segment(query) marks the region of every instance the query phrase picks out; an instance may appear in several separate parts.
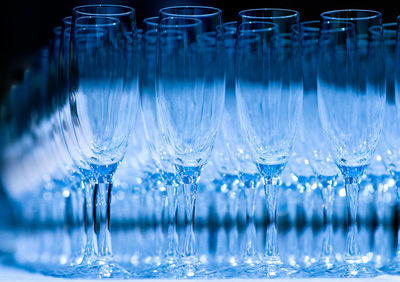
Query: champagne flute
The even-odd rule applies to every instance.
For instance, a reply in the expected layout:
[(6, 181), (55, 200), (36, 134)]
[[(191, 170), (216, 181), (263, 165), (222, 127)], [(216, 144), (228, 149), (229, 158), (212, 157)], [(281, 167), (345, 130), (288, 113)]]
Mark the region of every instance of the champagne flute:
[[(383, 108), (385, 97), (385, 69), (381, 27), (382, 17), (380, 13), (375, 11), (355, 10), (339, 10), (321, 13), (321, 29), (319, 41), (320, 55), (318, 74), (318, 101), (319, 113), (326, 141), (330, 152), (335, 162), (345, 179), (346, 195), (348, 206), (350, 225), (347, 242), (347, 252), (345, 256), (343, 265), (332, 270), (339, 276), (348, 277), (357, 277), (372, 276), (377, 274), (377, 269), (363, 262), (358, 245), (357, 214), (357, 208), (359, 185), (365, 169), (369, 164), (376, 148), (382, 130), (383, 114)], [(377, 27), (379, 31), (371, 33), (372, 27)]]
[(268, 209), (268, 223), (265, 253), (263, 261), (264, 272), (267, 277), (279, 277), (292, 275), (297, 271), (290, 266), (284, 264), (277, 249), (276, 210), (278, 191), (278, 182), (281, 174), (287, 163), (293, 145), (297, 121), (301, 110), (302, 88), (302, 77), (300, 55), (299, 16), (298, 12), (287, 10), (261, 9), (243, 11), (239, 13), (239, 21), (236, 63), (236, 86), (237, 104), (240, 120), (244, 133), (245, 139), (249, 145), (253, 158), (263, 179)]
[(194, 213), (197, 185), (202, 169), (210, 155), (218, 129), (222, 115), (224, 96), (224, 75), (222, 49), (221, 11), (215, 8), (203, 7), (173, 7), (161, 9), (159, 18), (156, 81), (158, 122), (162, 132), (166, 148), (171, 157), (171, 162), (175, 167), (186, 198), (186, 237), (181, 262), (181, 271), (176, 272), (178, 276), (189, 277), (202, 273), (205, 269), (196, 254), (194, 236)]

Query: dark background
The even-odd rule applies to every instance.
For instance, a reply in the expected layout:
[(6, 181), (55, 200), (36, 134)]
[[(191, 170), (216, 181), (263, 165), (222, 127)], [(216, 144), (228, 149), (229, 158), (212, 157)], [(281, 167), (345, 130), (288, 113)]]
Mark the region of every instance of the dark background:
[(350, 8), (374, 9), (383, 12), (385, 22), (395, 21), (396, 17), (400, 14), (400, 3), (395, 0), (380, 0), (370, 1), (354, 0), (350, 1), (338, 0), (304, 0), (300, 1), (290, 0), (271, 0), (267, 1), (241, 0), (136, 0), (46, 0), (39, 1), (25, 0), (6, 0), (1, 2), (0, 31), (0, 102), (7, 93), (11, 83), (21, 79), (23, 71), (29, 64), (29, 59), (35, 50), (46, 44), (51, 35), (52, 28), (60, 24), (62, 18), (71, 14), (71, 9), (75, 6), (84, 4), (105, 3), (121, 4), (130, 6), (135, 8), (137, 16), (137, 21), (139, 28), (144, 18), (157, 15), (158, 10), (163, 7), (174, 5), (203, 5), (214, 6), (222, 9), (224, 21), (236, 20), (237, 12), (244, 9), (268, 7), (296, 9), (301, 13), (301, 21), (318, 19), (320, 13), (327, 10)]
[[(373, 9), (382, 12), (384, 17), (384, 22), (393, 22), (400, 13), (400, 3), (395, 0), (355, 1), (333, 0), (304, 0), (300, 1), (290, 0), (271, 0), (267, 1), (241, 0), (160, 0), (110, 0), (106, 1), (98, 0), (44, 0), (40, 1), (24, 0), (6, 0), (1, 2), (0, 29), (0, 105), (8, 93), (10, 86), (22, 79), (24, 70), (29, 67), (32, 57), (39, 48), (47, 43), (52, 34), (52, 28), (61, 24), (61, 18), (71, 15), (71, 11), (74, 6), (86, 4), (103, 3), (121, 4), (135, 7), (138, 26), (141, 27), (142, 20), (147, 17), (156, 16), (159, 9), (163, 7), (175, 5), (193, 5), (214, 6), (222, 9), (224, 21), (231, 21), (236, 19), (237, 12), (244, 9), (269, 7), (294, 9), (300, 12), (302, 21), (318, 19), (321, 12), (329, 10), (351, 8)], [(3, 219), (10, 219), (10, 209), (5, 199), (5, 195), (0, 186), (0, 213)], [(8, 222), (10, 225), (10, 220), (3, 220), (0, 226)]]

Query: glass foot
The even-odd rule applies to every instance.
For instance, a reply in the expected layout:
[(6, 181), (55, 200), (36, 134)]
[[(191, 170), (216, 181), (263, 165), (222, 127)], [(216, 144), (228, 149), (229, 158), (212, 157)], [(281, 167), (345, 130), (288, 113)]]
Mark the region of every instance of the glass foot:
[(400, 257), (397, 257), (397, 256), (387, 265), (383, 266), (380, 270), (385, 273), (389, 274), (398, 275), (400, 274)]
[(264, 259), (262, 262), (261, 268), (263, 272), (263, 276), (260, 278), (285, 278), (292, 277), (290, 278), (296, 277), (300, 274), (299, 270), (289, 265), (283, 263), (279, 256), (274, 256), (272, 257), (264, 257)]
[(328, 271), (331, 275), (335, 277), (346, 278), (363, 278), (374, 277), (380, 274), (380, 273), (381, 272), (371, 265), (366, 263), (351, 263), (345, 262), (345, 263), (339, 266)]
[(179, 262), (176, 258), (170, 257), (163, 260), (160, 265), (156, 266), (156, 267), (147, 271), (147, 274), (145, 278), (167, 278), (172, 279), (179, 278), (175, 276), (175, 271), (179, 264)]
[(335, 259), (331, 257), (321, 257), (316, 263), (311, 265), (311, 266), (304, 269), (305, 273), (306, 271), (310, 277), (335, 277), (334, 270), (337, 266), (337, 263)]
[(176, 279), (189, 278), (214, 278), (216, 274), (216, 270), (215, 269), (211, 269), (208, 264), (205, 264), (198, 259), (197, 257), (193, 256), (191, 257), (185, 257), (180, 259), (178, 264), (174, 267), (174, 274)]
[(249, 264), (243, 263), (245, 264), (240, 264), (224, 271), (224, 278), (233, 278), (252, 279), (256, 279), (265, 277), (265, 273), (263, 269), (260, 265), (253, 264)]
[(259, 278), (263, 277), (263, 272), (261, 268), (260, 269), (261, 263), (259, 257), (255, 256), (247, 256), (237, 261), (226, 263), (222, 266), (221, 265), (217, 266), (218, 272), (216, 277), (222, 279), (241, 278)]
[(71, 278), (75, 278), (98, 279), (110, 278), (117, 279), (123, 279), (134, 278), (135, 276), (122, 267), (117, 263), (111, 259), (107, 258), (108, 259), (98, 259), (93, 261), (89, 264), (82, 264), (71, 269), (71, 271), (66, 272), (60, 277)]
[[(66, 264), (62, 265), (63, 266), (54, 267), (47, 273), (43, 273), (46, 275), (57, 277), (68, 277), (74, 274), (75, 271), (77, 267), (81, 266), (84, 262), (82, 257), (77, 257), (79, 258), (74, 258), (69, 260)], [(90, 263), (95, 260), (93, 257), (90, 257), (86, 259), (86, 263)]]

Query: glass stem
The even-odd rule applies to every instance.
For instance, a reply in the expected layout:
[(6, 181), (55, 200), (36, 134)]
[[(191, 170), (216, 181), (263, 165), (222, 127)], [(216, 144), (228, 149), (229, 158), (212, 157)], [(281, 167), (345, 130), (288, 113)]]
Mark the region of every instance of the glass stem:
[(244, 187), (246, 198), (246, 231), (247, 239), (245, 253), (245, 258), (256, 257), (256, 250), (254, 244), (256, 237), (256, 232), (254, 220), (255, 208), (255, 196), (257, 192), (257, 187), (254, 181), (248, 181), (244, 183)]
[[(397, 229), (397, 240), (396, 257), (399, 261), (400, 259), (400, 224), (398, 224)], [(397, 204), (397, 209), (399, 213), (400, 211), (400, 180), (396, 181), (396, 186)], [(400, 213), (398, 215), (400, 218)]]
[(66, 235), (68, 238), (69, 245), (71, 253), (70, 252), (71, 260), (71, 264), (73, 264), (75, 246), (76, 242), (74, 240), (74, 231), (75, 219), (74, 221), (76, 209), (75, 208), (76, 205), (75, 200), (76, 199), (75, 194), (76, 192), (74, 188), (67, 190), (68, 193), (67, 196), (63, 196), (65, 197), (65, 206), (64, 211), (65, 215), (64, 226), (65, 224)]
[(176, 245), (176, 226), (177, 204), (177, 189), (176, 185), (171, 184), (173, 185), (166, 185), (167, 196), (168, 206), (168, 247), (167, 251), (166, 256), (169, 257), (175, 258), (177, 250)]
[(231, 221), (232, 221), (231, 225), (227, 229), (227, 243), (228, 257), (231, 259), (229, 260), (234, 259), (237, 254), (238, 245), (237, 230), (235, 227), (236, 217), (237, 216), (238, 198), (232, 187), (230, 187), (228, 192), (227, 195), (228, 207), (227, 214), (228, 214)]
[(83, 245), (83, 239), (85, 236), (84, 226), (83, 219), (84, 207), (84, 203), (83, 198), (84, 200), (83, 191), (79, 187), (75, 187), (71, 190), (75, 191), (70, 196), (74, 196), (73, 205), (74, 215), (73, 218), (73, 229), (71, 251), (72, 259), (71, 264), (79, 264), (82, 260), (82, 255), (84, 250)]
[(264, 185), (267, 204), (268, 212), (268, 223), (266, 240), (265, 253), (265, 257), (270, 258), (278, 257), (277, 240), (276, 218), (278, 190), (279, 188), (277, 184), (278, 180), (274, 178), (265, 178), (264, 180), (265, 184)]
[(86, 237), (85, 249), (84, 254), (83, 263), (90, 263), (90, 260), (95, 257), (97, 253), (97, 249), (95, 245), (94, 229), (93, 212), (93, 185), (91, 181), (87, 179), (82, 181), (83, 190), (84, 194), (84, 205), (83, 209), (84, 215), (84, 226)]
[(110, 230), (110, 217), (111, 197), (112, 185), (111, 181), (105, 179), (102, 181), (100, 181), (94, 185), (93, 198), (93, 209), (94, 229), (97, 242), (98, 255), (100, 258), (104, 258), (111, 257), (112, 255), (111, 237)]
[[(67, 237), (65, 235), (64, 228), (65, 204), (64, 197), (63, 199), (62, 193), (55, 194), (56, 200), (52, 205), (52, 210), (53, 216), (52, 214), (54, 225), (53, 240), (53, 244), (52, 253), (55, 260), (56, 258), (56, 263), (64, 264), (65, 246)], [(61, 205), (55, 203), (62, 203)]]
[(358, 238), (357, 215), (358, 202), (359, 188), (359, 183), (357, 179), (351, 178), (346, 178), (345, 181), (346, 195), (348, 207), (350, 229), (348, 234), (347, 243), (347, 251), (346, 258), (349, 260), (355, 260), (359, 261), (360, 253), (358, 243)]
[(194, 257), (196, 254), (195, 238), (194, 231), (194, 227), (195, 221), (194, 223), (195, 213), (195, 205), (197, 189), (197, 183), (190, 184), (182, 184), (184, 192), (186, 206), (185, 215), (186, 213), (185, 222), (186, 230), (185, 247), (183, 257)]
[(167, 198), (163, 192), (158, 189), (152, 189), (152, 194), (153, 194), (152, 198), (154, 202), (153, 205), (154, 206), (153, 215), (154, 224), (155, 240), (153, 245), (154, 249), (154, 257), (158, 264), (164, 250), (165, 242), (165, 237), (163, 231), (163, 222), (165, 218), (167, 211), (167, 204), (166, 202)]
[(329, 258), (333, 256), (332, 239), (333, 235), (333, 231), (332, 220), (333, 210), (334, 192), (331, 178), (330, 180), (325, 180), (321, 181), (322, 187), (323, 212), (324, 236), (322, 250), (321, 257)]
[(48, 200), (47, 200), (43, 198), (41, 202), (40, 203), (39, 210), (39, 214), (38, 227), (36, 227), (36, 234), (38, 238), (37, 252), (38, 258), (39, 260), (41, 255), (45, 254), (46, 250), (45, 247), (46, 243), (44, 242), (48, 241), (49, 226), (48, 225), (49, 220), (48, 219), (50, 212), (48, 209)]

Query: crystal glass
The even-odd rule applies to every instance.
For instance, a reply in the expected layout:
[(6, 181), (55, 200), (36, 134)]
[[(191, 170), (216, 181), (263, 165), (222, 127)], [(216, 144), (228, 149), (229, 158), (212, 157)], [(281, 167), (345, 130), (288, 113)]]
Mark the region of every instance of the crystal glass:
[[(385, 68), (381, 29), (381, 14), (375, 11), (353, 10), (341, 10), (321, 13), (321, 29), (319, 41), (320, 55), (318, 74), (318, 101), (319, 113), (326, 141), (332, 156), (345, 179), (346, 195), (348, 206), (350, 225), (348, 234), (347, 249), (343, 265), (334, 269), (338, 276), (349, 277), (359, 277), (377, 275), (375, 268), (363, 262), (358, 245), (357, 214), (357, 208), (359, 185), (361, 178), (373, 155), (381, 134), (383, 118), (383, 109), (385, 98)], [(378, 31), (371, 32), (371, 28), (378, 26)]]
[(269, 9), (245, 10), (239, 13), (239, 20), (236, 63), (236, 86), (237, 104), (241, 125), (243, 129), (245, 139), (249, 145), (253, 160), (263, 178), (268, 212), (268, 222), (265, 252), (263, 260), (264, 276), (269, 277), (281, 277), (293, 275), (297, 271), (283, 262), (279, 255), (277, 244), (276, 215), (279, 178), (287, 163), (292, 150), (297, 124), (301, 110), (302, 94), (302, 78), (300, 44), (300, 25), (298, 12), (289, 10)]
[[(221, 277), (228, 277), (233, 274), (232, 269), (236, 267), (240, 259), (238, 239), (238, 231), (234, 224), (238, 213), (241, 190), (237, 172), (237, 164), (233, 159), (236, 155), (231, 153), (228, 144), (232, 143), (233, 139), (225, 134), (224, 128), (228, 127), (232, 124), (226, 124), (232, 115), (238, 112), (228, 113), (227, 104), (232, 102), (232, 96), (229, 102), (225, 96), (224, 112), (222, 119), (222, 124), (217, 134), (213, 150), (209, 162), (212, 166), (215, 174), (212, 183), (213, 188), (221, 199), (220, 211), (221, 220), (227, 223), (223, 227), (223, 232), (226, 239), (226, 243), (221, 245), (216, 256), (215, 267), (223, 269)], [(226, 74), (225, 95), (228, 90), (226, 86), (232, 82), (234, 83), (234, 76), (230, 76), (234, 73), (234, 53), (232, 49), (234, 49), (236, 40), (236, 33), (228, 32), (224, 26), (225, 64)], [(235, 130), (231, 126), (230, 131)]]
[(316, 263), (311, 264), (306, 270), (313, 276), (327, 275), (331, 274), (327, 270), (334, 268), (336, 263), (332, 242), (333, 234), (332, 219), (335, 183), (339, 171), (329, 152), (327, 145), (324, 141), (324, 137), (322, 127), (320, 120), (316, 115), (318, 111), (317, 79), (318, 63), (318, 47), (320, 27), (320, 21), (315, 21), (303, 22), (301, 25), (303, 58), (302, 62), (304, 75), (303, 112), (301, 125), (302, 129), (299, 134), (299, 138), (306, 149), (310, 165), (318, 179), (320, 185), (323, 204), (323, 216), (324, 232), (323, 245), (319, 259)]
[(93, 188), (93, 218), (96, 246), (95, 245), (96, 258), (88, 263), (87, 267), (84, 265), (78, 275), (82, 275), (106, 277), (125, 277), (129, 274), (113, 261), (109, 223), (112, 181), (112, 177), (125, 153), (137, 102), (137, 69), (135, 61), (137, 54), (136, 38), (134, 24), (134, 10), (128, 7), (107, 5), (77, 7), (73, 11), (71, 34), (69, 90), (70, 96), (70, 105), (73, 123), (74, 134), (80, 149), (81, 157), (90, 169), (90, 177), (95, 184)]
[(187, 232), (180, 266), (181, 270), (176, 272), (179, 277), (190, 277), (200, 274), (205, 269), (196, 254), (193, 228), (194, 224), (194, 213), (197, 185), (202, 169), (210, 155), (222, 116), (224, 97), (224, 87), (225, 79), (223, 65), (223, 44), (221, 11), (215, 8), (203, 7), (173, 7), (160, 10), (158, 33), (157, 66), (156, 72), (157, 106), (158, 121), (168, 151), (171, 157), (171, 162), (175, 167), (186, 198), (186, 216)]
[(142, 60), (141, 65), (140, 88), (141, 102), (146, 140), (149, 145), (150, 153), (160, 175), (162, 182), (167, 194), (166, 208), (168, 216), (168, 232), (163, 249), (164, 251), (161, 255), (160, 262), (152, 272), (157, 276), (162, 276), (171, 277), (171, 273), (178, 264), (178, 255), (176, 227), (177, 199), (178, 186), (179, 181), (177, 177), (175, 168), (171, 162), (171, 157), (167, 150), (158, 121), (156, 97), (156, 59), (158, 27), (159, 17), (146, 18), (143, 22), (144, 26), (142, 44)]
[(245, 204), (246, 224), (246, 243), (241, 256), (234, 261), (235, 265), (232, 265), (223, 271), (223, 277), (235, 277), (239, 276), (248, 277), (260, 277), (261, 275), (258, 266), (260, 262), (259, 253), (256, 247), (256, 232), (254, 219), (255, 215), (255, 201), (258, 190), (260, 178), (256, 165), (253, 163), (249, 147), (245, 140), (239, 119), (236, 101), (235, 80), (235, 58), (236, 56), (237, 22), (229, 22), (224, 24), (225, 65), (226, 73), (225, 100), (225, 108), (221, 127), (222, 129), (223, 141), (226, 147), (226, 151), (230, 157), (227, 161), (234, 167), (240, 181), (239, 189), (236, 193), (240, 194), (241, 190), (245, 193), (246, 206)]
[(382, 25), (383, 27), (383, 31), (385, 55), (386, 81), (386, 100), (385, 107), (384, 124), (382, 132), (382, 139), (379, 148), (381, 149), (379, 153), (381, 154), (383, 163), (387, 169), (396, 181), (400, 181), (400, 149), (397, 140), (400, 135), (400, 127), (397, 121), (398, 115), (396, 107), (395, 84), (395, 67), (396, 51), (397, 23), (387, 23)]
[(47, 79), (47, 94), (45, 98), (47, 106), (46, 113), (46, 118), (51, 125), (51, 137), (48, 141), (47, 146), (51, 149), (55, 167), (58, 167), (57, 172), (53, 177), (53, 181), (57, 182), (58, 192), (62, 194), (63, 206), (65, 210), (64, 215), (59, 217), (64, 219), (64, 223), (59, 225), (63, 230), (58, 232), (64, 243), (59, 245), (56, 249), (61, 249), (60, 267), (55, 267), (49, 271), (54, 274), (59, 273), (80, 262), (83, 254), (83, 231), (80, 218), (82, 218), (81, 207), (83, 202), (81, 189), (79, 189), (80, 183), (80, 178), (75, 164), (69, 153), (63, 138), (62, 127), (59, 121), (58, 112), (61, 106), (58, 93), (60, 89), (59, 80), (59, 65), (62, 36), (62, 27), (58, 27), (56, 30), (49, 56), (49, 65)]
[[(383, 150), (382, 155), (385, 166), (391, 174), (395, 182), (395, 186), (398, 203), (400, 199), (400, 149), (398, 141), (400, 134), (400, 123), (398, 122), (399, 114), (398, 106), (399, 104), (399, 70), (397, 64), (399, 60), (399, 36), (400, 16), (395, 23), (391, 23), (383, 24), (383, 31), (385, 52), (386, 74), (386, 94), (385, 115), (383, 131), (382, 146)], [(382, 270), (388, 273), (395, 274), (400, 273), (400, 245), (399, 243), (400, 237), (398, 237), (397, 247), (395, 256), (389, 264), (384, 266)]]
[[(68, 275), (75, 270), (76, 265), (84, 264), (94, 258), (94, 242), (92, 194), (92, 187), (89, 166), (81, 158), (79, 146), (74, 134), (72, 114), (70, 109), (69, 90), (69, 65), (70, 45), (71, 27), (72, 15), (62, 19), (62, 26), (58, 64), (58, 69), (57, 90), (55, 95), (58, 107), (57, 114), (58, 127), (61, 133), (62, 140), (71, 159), (72, 163), (70, 170), (73, 176), (81, 180), (70, 188), (70, 197), (75, 199), (73, 204), (77, 212), (77, 217), (71, 216), (76, 218), (76, 224), (82, 225), (76, 228), (75, 237), (71, 242), (71, 257), (68, 265), (73, 267), (59, 271), (52, 275), (59, 276)], [(82, 255), (82, 248), (81, 244), (84, 244), (83, 248), (84, 250)]]

